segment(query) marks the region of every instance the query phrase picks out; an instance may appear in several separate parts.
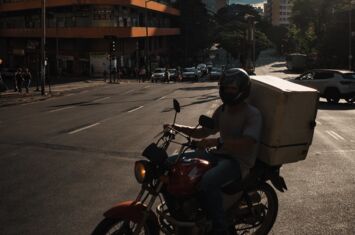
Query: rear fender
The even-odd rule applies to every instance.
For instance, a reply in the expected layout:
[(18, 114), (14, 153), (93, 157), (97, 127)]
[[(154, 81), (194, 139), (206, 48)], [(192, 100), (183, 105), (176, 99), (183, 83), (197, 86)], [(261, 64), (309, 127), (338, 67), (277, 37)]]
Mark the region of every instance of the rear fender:
[[(130, 201), (127, 201), (119, 203), (104, 213), (104, 217), (107, 218), (119, 219), (126, 220), (130, 220), (136, 223), (140, 223), (143, 218), (144, 212), (148, 208), (143, 204), (139, 202)], [(149, 215), (147, 219), (151, 224), (152, 222), (155, 228), (159, 228), (159, 225), (157, 217), (152, 211), (149, 211)]]
[(285, 190), (288, 190), (284, 179), (281, 175), (280, 177), (279, 169), (274, 171), (269, 172), (269, 176), (268, 177), (275, 188), (281, 192), (285, 192)]
[(282, 165), (276, 166), (270, 166), (267, 164), (263, 162), (259, 161), (257, 161), (255, 165), (255, 167), (254, 171), (258, 178), (265, 182), (268, 180), (270, 180), (274, 187), (281, 192), (285, 192), (286, 189), (287, 191), (287, 187), (284, 179), (280, 175), (280, 169)]

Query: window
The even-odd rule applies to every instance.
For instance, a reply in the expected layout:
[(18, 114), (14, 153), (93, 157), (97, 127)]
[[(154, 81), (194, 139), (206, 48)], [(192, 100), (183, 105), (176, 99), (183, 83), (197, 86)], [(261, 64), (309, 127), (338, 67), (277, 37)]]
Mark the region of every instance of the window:
[(113, 13), (112, 9), (111, 9), (97, 8), (99, 9), (94, 9), (93, 14), (93, 19), (96, 20), (109, 20), (113, 19)]
[(343, 77), (346, 79), (350, 79), (355, 80), (355, 73), (345, 73), (347, 74), (343, 74)]
[(300, 79), (297, 80), (312, 80), (313, 78), (313, 73), (307, 73), (305, 74), (298, 78)]
[(315, 80), (322, 80), (329, 79), (334, 77), (334, 73), (332, 72), (317, 72), (314, 77)]

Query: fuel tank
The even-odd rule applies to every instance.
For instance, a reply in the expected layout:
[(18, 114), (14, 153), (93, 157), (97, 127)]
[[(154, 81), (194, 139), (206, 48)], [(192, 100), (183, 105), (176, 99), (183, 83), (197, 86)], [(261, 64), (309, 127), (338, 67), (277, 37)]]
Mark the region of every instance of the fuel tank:
[(200, 181), (202, 177), (206, 172), (208, 170), (212, 167), (210, 163), (203, 159), (197, 158), (190, 159), (183, 159), (176, 163), (172, 168), (169, 173), (169, 179), (167, 187), (168, 192), (175, 196), (181, 197), (190, 195), (194, 194), (197, 190), (197, 186)]

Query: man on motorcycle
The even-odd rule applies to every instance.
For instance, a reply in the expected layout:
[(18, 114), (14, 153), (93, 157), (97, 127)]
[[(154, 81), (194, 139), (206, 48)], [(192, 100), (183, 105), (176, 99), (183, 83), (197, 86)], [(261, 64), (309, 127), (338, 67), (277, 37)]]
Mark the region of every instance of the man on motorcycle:
[[(215, 110), (212, 118), (215, 120), (215, 127), (213, 130), (201, 127), (197, 128), (179, 125), (176, 124), (172, 127), (178, 131), (197, 139), (201, 139), (197, 145), (199, 150), (204, 150), (213, 147), (217, 147), (216, 150), (204, 153), (203, 157), (212, 162), (215, 166), (208, 171), (203, 177), (201, 181), (200, 187), (202, 207), (207, 213), (213, 224), (213, 234), (228, 234), (228, 230), (223, 209), (223, 201), (221, 187), (230, 181), (240, 180), (245, 176), (255, 163), (262, 126), (262, 117), (260, 111), (254, 107), (246, 103), (245, 99), (249, 96), (251, 84), (249, 75), (242, 69), (233, 68), (226, 71), (220, 81), (219, 86), (219, 93), (223, 104)], [(183, 156), (190, 158), (197, 157), (201, 157), (201, 153), (191, 152), (193, 153), (187, 153)], [(220, 138), (206, 138), (220, 132)]]

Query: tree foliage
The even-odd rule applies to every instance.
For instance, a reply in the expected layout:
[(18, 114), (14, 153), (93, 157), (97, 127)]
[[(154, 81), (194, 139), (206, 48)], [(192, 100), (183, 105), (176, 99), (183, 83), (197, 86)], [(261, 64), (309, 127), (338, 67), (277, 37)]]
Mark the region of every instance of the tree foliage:
[(181, 31), (181, 35), (177, 45), (175, 49), (180, 49), (176, 53), (177, 58), (182, 58), (181, 64), (195, 63), (202, 59), (198, 57), (200, 57), (202, 52), (212, 44), (211, 36), (213, 31), (213, 26), (214, 24), (211, 17), (208, 13), (204, 4), (199, 0), (191, 0), (187, 1), (183, 0), (178, 2), (181, 14), (179, 18), (180, 27)]
[(350, 0), (336, 0), (332, 1), (324, 0), (295, 0), (294, 3), (291, 20), (292, 24), (289, 28), (288, 37), (287, 39), (289, 51), (295, 51), (310, 54), (317, 54), (319, 63), (322, 66), (343, 67), (347, 60), (348, 52), (348, 45), (349, 25), (348, 16), (350, 8)]
[(239, 58), (241, 54), (245, 54), (248, 47), (246, 40), (246, 32), (249, 25), (246, 17), (253, 17), (256, 23), (257, 21), (255, 34), (256, 42), (256, 55), (260, 54), (260, 51), (266, 48), (270, 47), (271, 44), (264, 32), (258, 27), (264, 23), (260, 15), (252, 6), (248, 5), (232, 4), (220, 9), (215, 17), (216, 23), (216, 32), (215, 36), (214, 41), (220, 43), (221, 47), (230, 53), (235, 58)]

